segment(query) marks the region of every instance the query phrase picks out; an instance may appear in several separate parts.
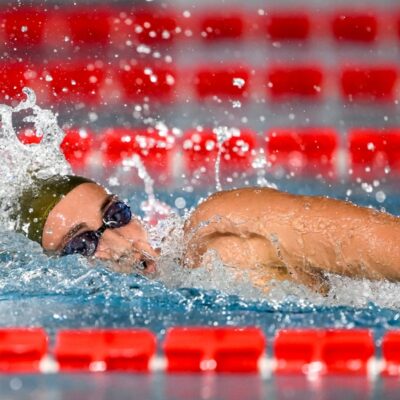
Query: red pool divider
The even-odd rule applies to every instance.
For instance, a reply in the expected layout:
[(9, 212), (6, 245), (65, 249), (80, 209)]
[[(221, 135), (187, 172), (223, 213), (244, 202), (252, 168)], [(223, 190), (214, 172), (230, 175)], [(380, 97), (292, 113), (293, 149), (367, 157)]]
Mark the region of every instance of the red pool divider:
[[(183, 169), (188, 176), (196, 175), (198, 177), (197, 181), (215, 179), (214, 174), (215, 164), (218, 152), (217, 139), (216, 135), (211, 128), (205, 128), (202, 130), (192, 130), (185, 133), (182, 139), (182, 143)], [(257, 137), (256, 133), (249, 130), (234, 131), (235, 135), (233, 135), (223, 143), (221, 153), (221, 174), (225, 175), (236, 172), (246, 172), (250, 169), (253, 158), (253, 153), (257, 146)]]
[(203, 372), (207, 371), (226, 372), (258, 372), (258, 362), (265, 350), (266, 340), (261, 330), (256, 328), (226, 328), (189, 327), (185, 328), (173, 328), (168, 330), (164, 343), (164, 350), (168, 365), (166, 371), (173, 372)]
[(382, 354), (384, 365), (382, 372), (382, 376), (400, 376), (400, 331), (388, 331), (384, 336), (382, 342)]
[(351, 102), (354, 101), (369, 101), (373, 100), (386, 101), (394, 101), (396, 84), (398, 77), (397, 65), (386, 65), (384, 66), (372, 66), (368, 67), (364, 66), (354, 66), (344, 67), (341, 72), (340, 79), (340, 88), (344, 99)]
[[(87, 167), (88, 159), (95, 147), (96, 137), (92, 131), (81, 128), (72, 128), (64, 130), (65, 135), (60, 147), (66, 159), (74, 170), (81, 170)], [(18, 135), (19, 140), (24, 144), (29, 145), (39, 144), (43, 138), (41, 136), (37, 136), (35, 130), (28, 128), (20, 131)]]
[(64, 16), (68, 27), (72, 46), (80, 46), (88, 47), (96, 45), (107, 46), (109, 42), (113, 12), (112, 8), (103, 7), (96, 6), (95, 8), (91, 7), (73, 7), (71, 11), (64, 11)]
[(39, 368), (40, 362), (47, 352), (48, 346), (47, 335), (44, 329), (38, 328), (0, 328), (0, 373), (32, 373), (39, 372)]
[(22, 49), (26, 50), (33, 49), (37, 49), (45, 44), (44, 31), (45, 25), (48, 20), (48, 14), (43, 10), (37, 7), (10, 7), (6, 10), (0, 10), (0, 29), (2, 30), (5, 37), (5, 45), (12, 49)]
[[(146, 6), (138, 7), (132, 7), (132, 11), (127, 13), (128, 19), (132, 19), (132, 23), (128, 25), (131, 27), (131, 35), (140, 43), (149, 45), (166, 44), (172, 44), (178, 36), (180, 32), (179, 25), (179, 19), (175, 11), (170, 9), (164, 10), (160, 7)], [(126, 19), (122, 21), (126, 23)]]
[(237, 40), (243, 38), (246, 30), (245, 21), (244, 17), (241, 13), (230, 10), (228, 13), (221, 13), (220, 11), (214, 10), (214, 12), (207, 12), (207, 14), (201, 17), (199, 22), (200, 28), (200, 34), (201, 38), (208, 42), (218, 41), (222, 40), (231, 39)]
[(244, 99), (248, 96), (250, 73), (246, 67), (240, 66), (228, 66), (226, 67), (206, 67), (198, 69), (195, 75), (193, 84), (198, 97), (201, 99), (209, 98), (214, 96), (226, 99)]
[(156, 339), (154, 334), (148, 330), (114, 329), (84, 329), (80, 330), (62, 330), (57, 333), (54, 351), (54, 355), (59, 364), (60, 371), (118, 371), (145, 372), (149, 371), (149, 360), (154, 356), (156, 349)]
[(336, 155), (339, 145), (339, 135), (334, 129), (330, 128), (277, 128), (268, 132), (266, 138), (266, 149), (267, 159), (270, 163), (272, 169), (281, 168), (287, 171), (292, 171), (302, 175), (320, 174), (326, 177), (336, 177)]
[(51, 94), (51, 101), (56, 101), (60, 102), (69, 101), (80, 101), (89, 104), (96, 104), (100, 102), (100, 90), (105, 81), (106, 75), (105, 66), (102, 61), (96, 60), (87, 62), (82, 60), (71, 62), (52, 62), (50, 66), (46, 69), (46, 81), (48, 81)]
[(387, 176), (389, 172), (397, 174), (400, 173), (400, 129), (388, 129), (384, 130), (369, 128), (358, 128), (350, 131), (348, 135), (348, 142), (350, 157), (350, 166), (353, 170), (353, 176), (365, 178), (372, 177)]
[(276, 373), (280, 374), (303, 373), (313, 373), (350, 374), (360, 375), (367, 374), (367, 366), (368, 362), (374, 354), (374, 343), (372, 333), (368, 330), (358, 329), (346, 330), (342, 329), (330, 330), (313, 330), (286, 330), (278, 331), (275, 339), (274, 348), (274, 354), (276, 361)]
[(9, 100), (9, 98), (14, 99), (18, 99), (20, 100), (25, 98), (25, 96), (22, 92), (22, 90), (25, 86), (32, 87), (32, 82), (38, 79), (39, 71), (38, 67), (30, 63), (18, 62), (10, 61), (12, 62), (6, 62), (2, 61), (0, 64), (0, 83), (1, 81), (0, 93), (1, 99)]
[(172, 179), (172, 158), (175, 142), (175, 136), (169, 131), (150, 127), (148, 128), (110, 128), (105, 130), (101, 135), (99, 139), (100, 145), (100, 150), (103, 166), (107, 169), (111, 167), (118, 167), (124, 159), (134, 155), (138, 155), (146, 168), (153, 178), (160, 184), (167, 183)]
[(289, 10), (287, 11), (272, 11), (267, 13), (266, 21), (266, 30), (268, 39), (272, 41), (286, 41), (299, 40), (304, 41), (310, 38), (311, 28), (311, 18), (309, 14), (301, 11)]
[(378, 32), (378, 20), (376, 15), (370, 11), (360, 11), (348, 10), (337, 13), (332, 20), (332, 31), (334, 38), (338, 41), (344, 41), (364, 43), (371, 43), (376, 40)]
[(152, 65), (155, 63), (147, 63), (131, 65), (130, 63), (126, 63), (115, 69), (115, 76), (120, 83), (122, 92), (126, 100), (131, 101), (142, 101), (147, 98), (154, 102), (163, 101), (172, 101), (176, 93), (177, 72), (171, 65), (165, 66)]
[(32, 129), (27, 128), (22, 130), (18, 133), (18, 139), (24, 144), (28, 145), (37, 144), (41, 142), (42, 138), (41, 136), (37, 136), (35, 131)]
[(293, 98), (300, 97), (314, 100), (318, 100), (322, 97), (324, 90), (324, 73), (321, 67), (317, 66), (296, 65), (296, 66), (289, 65), (287, 66), (278, 66), (269, 68), (266, 74), (266, 86), (268, 95), (274, 100)]
[(72, 128), (65, 131), (65, 136), (62, 142), (60, 147), (63, 152), (66, 159), (71, 165), (74, 170), (80, 170), (84, 169), (87, 165), (89, 157), (94, 149), (94, 145), (96, 140), (96, 136), (92, 131), (85, 129), (74, 129)]

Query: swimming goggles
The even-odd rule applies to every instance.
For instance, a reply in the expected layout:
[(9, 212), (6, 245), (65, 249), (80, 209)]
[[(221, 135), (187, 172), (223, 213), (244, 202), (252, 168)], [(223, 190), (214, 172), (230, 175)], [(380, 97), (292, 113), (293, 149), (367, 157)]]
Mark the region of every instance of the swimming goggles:
[(61, 252), (61, 256), (64, 256), (72, 254), (80, 254), (86, 257), (90, 257), (94, 255), (97, 249), (101, 237), (106, 229), (112, 229), (119, 228), (129, 223), (132, 218), (131, 208), (125, 203), (119, 200), (112, 202), (105, 212), (102, 219), (103, 223), (99, 229), (86, 231), (74, 236), (63, 248)]

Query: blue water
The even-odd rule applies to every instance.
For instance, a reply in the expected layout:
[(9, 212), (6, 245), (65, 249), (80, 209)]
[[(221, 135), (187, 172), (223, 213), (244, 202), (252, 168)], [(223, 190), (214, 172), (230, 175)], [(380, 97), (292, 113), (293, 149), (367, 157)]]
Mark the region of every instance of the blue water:
[[(268, 335), (272, 336), (277, 329), (289, 327), (363, 327), (372, 328), (378, 338), (388, 329), (400, 327), (400, 300), (396, 300), (400, 284), (382, 283), (336, 278), (330, 296), (324, 298), (298, 286), (282, 284), (274, 288), (268, 296), (249, 291), (247, 287), (222, 286), (215, 274), (215, 283), (199, 271), (194, 279), (178, 280), (172, 285), (157, 281), (152, 281), (138, 275), (126, 275), (113, 272), (100, 262), (93, 264), (78, 256), (71, 256), (60, 259), (48, 257), (42, 253), (40, 246), (14, 233), (2, 232), (0, 236), (0, 326), (44, 326), (52, 336), (59, 328), (98, 327), (147, 327), (162, 337), (168, 327), (180, 325), (233, 326), (257, 325)], [(385, 184), (386, 200), (382, 203), (376, 202), (374, 192), (368, 195), (355, 184), (349, 200), (379, 208), (383, 206), (392, 213), (400, 214), (400, 200), (393, 186)], [(349, 184), (329, 186), (313, 183), (280, 183), (280, 188), (298, 193), (328, 194), (345, 199)], [(172, 206), (176, 197), (184, 197), (188, 206), (195, 204), (207, 191), (197, 191), (193, 194), (176, 189), (172, 194), (163, 189), (157, 195)], [(143, 197), (139, 190), (135, 193), (130, 187), (128, 196), (134, 208)]]

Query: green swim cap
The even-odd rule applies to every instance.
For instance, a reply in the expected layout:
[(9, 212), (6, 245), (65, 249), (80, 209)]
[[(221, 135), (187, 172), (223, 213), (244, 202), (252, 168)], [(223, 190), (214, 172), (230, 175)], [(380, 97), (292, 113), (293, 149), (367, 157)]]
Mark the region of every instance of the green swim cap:
[(32, 186), (25, 189), (20, 197), (15, 211), (16, 231), (23, 233), (27, 237), (32, 240), (42, 244), (42, 236), (45, 223), (49, 214), (54, 207), (62, 198), (76, 187), (83, 183), (95, 183), (84, 177), (69, 175), (63, 176), (59, 175), (43, 180), (36, 180)]

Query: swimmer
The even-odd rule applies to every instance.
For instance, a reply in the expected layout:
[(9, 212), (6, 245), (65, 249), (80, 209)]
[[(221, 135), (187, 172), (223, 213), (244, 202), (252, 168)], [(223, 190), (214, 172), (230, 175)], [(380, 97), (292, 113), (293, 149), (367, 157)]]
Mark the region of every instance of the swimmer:
[[(199, 205), (185, 222), (184, 231), (185, 250), (182, 262), (183, 267), (193, 268), (205, 264), (216, 254), (227, 267), (237, 274), (245, 272), (256, 286), (263, 288), (272, 280), (288, 280), (300, 283), (325, 294), (329, 289), (326, 273), (378, 280), (400, 281), (400, 218), (389, 214), (343, 201), (329, 198), (295, 195), (268, 188), (244, 188), (215, 193)], [(147, 276), (156, 276), (158, 251), (150, 246), (146, 230), (140, 220), (131, 213), (129, 206), (98, 184), (86, 178), (74, 176), (55, 176), (46, 180), (39, 180), (31, 187), (24, 191), (15, 210), (15, 228), (29, 238), (41, 244), (45, 252), (61, 256), (77, 253), (87, 257), (111, 261), (116, 271), (129, 272), (136, 266)]]

